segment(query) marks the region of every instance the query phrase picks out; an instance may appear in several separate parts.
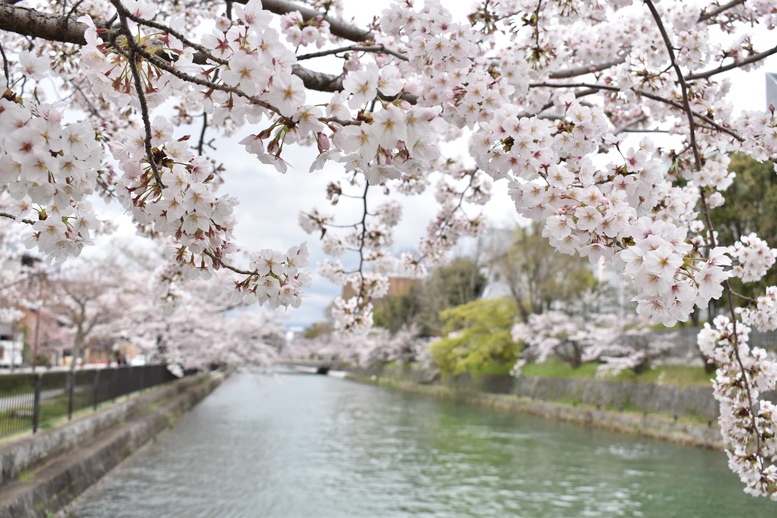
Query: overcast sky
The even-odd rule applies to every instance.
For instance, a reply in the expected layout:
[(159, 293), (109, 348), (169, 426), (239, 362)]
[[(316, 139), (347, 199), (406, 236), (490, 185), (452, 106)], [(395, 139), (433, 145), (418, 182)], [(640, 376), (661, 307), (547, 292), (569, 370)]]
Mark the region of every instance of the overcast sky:
[[(311, 268), (313, 272), (313, 284), (300, 309), (284, 311), (287, 326), (305, 326), (324, 319), (324, 310), (341, 289), (318, 276), (315, 271), (316, 264), (324, 260), (317, 237), (306, 235), (298, 225), (298, 212), (315, 206), (326, 212), (348, 213), (347, 201), (343, 200), (337, 208), (332, 208), (324, 197), (327, 183), (341, 176), (343, 171), (330, 163), (323, 171), (308, 174), (309, 166), (317, 154), (310, 148), (289, 149), (284, 155), (290, 166), (287, 174), (280, 174), (273, 168), (262, 164), (236, 143), (251, 131), (247, 128), (231, 138), (219, 138), (215, 143), (217, 150), (214, 155), (226, 167), (225, 182), (218, 194), (230, 194), (240, 199), (240, 205), (235, 208), (238, 223), (235, 232), (238, 243), (246, 249), (255, 251), (265, 248), (284, 250), (306, 240), (311, 252)], [(395, 232), (395, 252), (412, 249), (424, 233), (426, 224), (436, 211), (436, 205), (431, 188), (425, 195), (408, 199), (404, 206), (403, 220)], [(734, 86), (731, 98), (738, 109), (764, 109), (765, 95), (764, 68), (748, 74), (739, 72), (734, 75)], [(502, 184), (497, 184), (495, 198), (487, 210), (487, 214), (495, 226), (503, 227), (518, 220)], [(355, 12), (356, 19), (365, 23), (383, 9), (375, 6), (389, 3), (372, 1), (370, 10), (360, 9)], [(777, 57), (772, 56), (765, 70), (777, 71)], [(131, 231), (128, 217), (122, 226), (125, 234)], [(469, 1), (449, 3), (466, 9)], [(342, 223), (356, 222), (356, 212), (352, 220), (343, 219)], [(365, 5), (364, 3), (345, 0), (347, 4)], [(118, 213), (113, 209), (109, 217), (116, 218)]]

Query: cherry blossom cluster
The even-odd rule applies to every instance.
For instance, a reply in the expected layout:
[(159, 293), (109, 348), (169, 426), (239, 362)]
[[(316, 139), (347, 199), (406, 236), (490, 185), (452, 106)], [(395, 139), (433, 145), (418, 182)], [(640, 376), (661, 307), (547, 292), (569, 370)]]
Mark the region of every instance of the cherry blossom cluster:
[(249, 272), (244, 280), (235, 284), (238, 292), (255, 297), (257, 302), (261, 305), (267, 304), (272, 310), (281, 306), (299, 308), (301, 304), (301, 298), (305, 296), (304, 289), (310, 286), (310, 280), (309, 271), (303, 269), (308, 263), (309, 253), (306, 242), (298, 246), (291, 247), (285, 254), (280, 252), (267, 249), (249, 255)]
[[(270, 306), (296, 305), (306, 283), (304, 246), (284, 253), (263, 250), (250, 256), (245, 270), (234, 263), (234, 198), (214, 191), (222, 172), (215, 157), (208, 158), (207, 130), (228, 134), (249, 125), (241, 145), (261, 162), (286, 173), (288, 150), (299, 144), (317, 147), (311, 171), (338, 166), (362, 203), (362, 219), (337, 233), (341, 218), (305, 210), (303, 227), (322, 236), (325, 250), (337, 258), (352, 250), (360, 264), (349, 271), (338, 261), (322, 266), (335, 281), (358, 288), (356, 297), (334, 303), (341, 330), (370, 325), (370, 297), (385, 289), (379, 273), (407, 269), (423, 275), (423, 262), (440, 262), (461, 236), (474, 234), (485, 222), (469, 207), (489, 202), (492, 181), (505, 182), (518, 214), (543, 223), (544, 234), (559, 252), (579, 254), (608, 264), (635, 286), (639, 314), (667, 324), (686, 320), (693, 309), (732, 294), (726, 283), (731, 275), (754, 281), (770, 267), (774, 253), (753, 235), (738, 243), (719, 243), (708, 213), (725, 202), (725, 189), (733, 182), (726, 154), (741, 150), (758, 160), (777, 159), (777, 125), (774, 112), (736, 114), (726, 97), (731, 85), (722, 75), (727, 69), (753, 69), (776, 50), (756, 48), (754, 32), (774, 29), (777, 16), (772, 0), (721, 3), (707, 0), (670, 1), (552, 2), (521, 0), (492, 0), (477, 4), (468, 20), (457, 21), (439, 0), (393, 4), (369, 30), (345, 24), (339, 2), (309, 1), (319, 14), (283, 3), (151, 2), (144, 0), (96, 0), (62, 8), (61, 4), (32, 3), (34, 10), (8, 2), (0, 14), (6, 30), (1, 34), (7, 90), (0, 102), (0, 129), (5, 138), (0, 165), (8, 192), (2, 212), (33, 227), (29, 242), (56, 259), (76, 254), (89, 241), (96, 225), (86, 197), (95, 191), (119, 198), (144, 233), (172, 240), (171, 254), (188, 278), (231, 269), (240, 297), (249, 295)], [(394, 259), (389, 254), (399, 210), (367, 197), (367, 193), (417, 194), (436, 181), (440, 209), (417, 253)], [(43, 103), (44, 89), (36, 86), (50, 67), (67, 99), (95, 122), (66, 123), (61, 107)], [(441, 141), (466, 137), (469, 157), (444, 157)], [(343, 61), (331, 75), (301, 66), (323, 55)], [(635, 144), (628, 131), (666, 132), (671, 143), (659, 145), (647, 138)], [(176, 124), (203, 120), (199, 141), (175, 133)], [(769, 321), (770, 291), (757, 308), (740, 317)], [(353, 195), (334, 181), (326, 193), (333, 203)], [(308, 88), (326, 92), (325, 101), (308, 101)], [(745, 425), (731, 416), (732, 405), (722, 407), (733, 427)], [(305, 55), (296, 48), (314, 44), (322, 50)], [(165, 115), (167, 100), (176, 104), (177, 117)], [(738, 428), (737, 434), (757, 433), (751, 428)], [(761, 410), (750, 404), (751, 417)]]
[(764, 350), (748, 346), (749, 327), (741, 323), (736, 324), (724, 316), (717, 316), (711, 326), (707, 322), (698, 337), (698, 344), (702, 353), (714, 360), (718, 368), (713, 384), (714, 394), (720, 405), (719, 421), (726, 446), (730, 468), (741, 477), (746, 492), (755, 496), (766, 496), (777, 502), (777, 407), (767, 399), (759, 399), (760, 394), (774, 389), (777, 376), (777, 362), (769, 358)]
[[(32, 99), (27, 102), (8, 90), (0, 101), (0, 130), (4, 136), (4, 143), (0, 150), (0, 174), (7, 196), (3, 201), (4, 216), (30, 224), (31, 230), (24, 242), (30, 248), (35, 246), (51, 260), (62, 260), (79, 255), (84, 246), (92, 244), (91, 240), (100, 225), (86, 197), (94, 192), (102, 156), (102, 148), (91, 125), (85, 122), (63, 124), (63, 114), (52, 105), (35, 103)], [(34, 77), (41, 77), (43, 65), (38, 63)], [(32, 58), (24, 53), (20, 59), (24, 62)]]
[(430, 340), (417, 338), (418, 330), (415, 326), (401, 328), (393, 335), (383, 328), (373, 328), (361, 335), (349, 334), (345, 336), (336, 336), (324, 334), (312, 339), (298, 339), (292, 342), (283, 350), (282, 357), (289, 360), (312, 359), (321, 359), (331, 361), (335, 364), (341, 363), (361, 367), (379, 366), (389, 362), (396, 362), (401, 365), (429, 365), (431, 358), (429, 351)]
[(767, 286), (764, 296), (759, 296), (755, 301), (753, 307), (742, 308), (738, 308), (738, 312), (741, 316), (743, 322), (756, 328), (761, 331), (769, 331), (777, 329), (777, 286)]
[(236, 303), (224, 271), (215, 274), (221, 282), (215, 282), (189, 278), (184, 268), (174, 262), (165, 262), (150, 272), (143, 270), (121, 274), (123, 289), (128, 295), (121, 317), (110, 324), (110, 333), (116, 339), (126, 340), (145, 354), (150, 361), (164, 362), (181, 373), (185, 369), (210, 369), (214, 364), (253, 369), (265, 369), (275, 357), (275, 349), (264, 341), (267, 336), (284, 336), (283, 328), (270, 314), (246, 310)]
[(319, 18), (305, 21), (297, 10), (285, 15), (281, 16), (281, 28), (288, 42), (294, 46), (306, 46), (314, 44), (319, 48), (323, 47), (329, 40), (331, 36), (329, 32), (329, 23)]
[(517, 323), (512, 330), (513, 341), (524, 343), (526, 347), (512, 371), (513, 375), (519, 375), (522, 368), (529, 363), (541, 363), (555, 356), (575, 366), (585, 362), (600, 363), (596, 374), (602, 376), (613, 375), (625, 369), (641, 370), (666, 354), (671, 345), (671, 341), (654, 335), (647, 321), (636, 316), (624, 317), (611, 313), (606, 314), (570, 315), (562, 311), (549, 311), (539, 314), (531, 314), (527, 322)]
[(732, 275), (739, 277), (744, 282), (752, 282), (757, 281), (762, 278), (773, 265), (777, 256), (777, 249), (770, 248), (766, 242), (753, 233), (744, 236), (731, 247), (730, 256), (735, 259), (737, 263), (732, 270)]

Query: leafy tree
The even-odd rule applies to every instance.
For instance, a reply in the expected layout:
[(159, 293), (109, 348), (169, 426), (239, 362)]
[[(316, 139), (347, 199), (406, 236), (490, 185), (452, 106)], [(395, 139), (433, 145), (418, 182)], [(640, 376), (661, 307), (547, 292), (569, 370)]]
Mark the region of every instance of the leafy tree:
[[(302, 7), (286, 0), (192, 1), (103, 0), (73, 1), (0, 3), (4, 89), (0, 105), (1, 161), (0, 214), (28, 229), (24, 242), (55, 262), (78, 256), (99, 226), (92, 201), (98, 194), (117, 199), (133, 218), (140, 232), (167, 240), (166, 256), (176, 262), (186, 278), (213, 274), (238, 290), (238, 297), (271, 307), (298, 307), (309, 282), (307, 245), (294, 246), (285, 252), (263, 249), (239, 261), (233, 234), (237, 199), (214, 191), (226, 169), (209, 149), (215, 131), (228, 136), (246, 128), (241, 145), (259, 161), (285, 173), (300, 144), (317, 148), (310, 169), (340, 168), (341, 177), (326, 188), (327, 199), (335, 205), (342, 196), (359, 199), (358, 218), (347, 210), (336, 217), (313, 210), (299, 217), (304, 229), (323, 238), (322, 246), (335, 258), (349, 251), (359, 255), (359, 268), (347, 271), (338, 260), (322, 265), (321, 273), (339, 283), (360, 284), (359, 298), (334, 300), (337, 329), (362, 332), (371, 322), (371, 298), (384, 293), (385, 278), (365, 272), (378, 265), (418, 272), (421, 259), (439, 261), (464, 236), (476, 235), (484, 222), (471, 208), (489, 202), (492, 180), (503, 181), (519, 215), (542, 222), (555, 250), (606, 260), (636, 284), (639, 314), (668, 325), (687, 320), (694, 308), (733, 294), (726, 280), (730, 273), (709, 225), (709, 206), (720, 201), (730, 151), (742, 151), (758, 159), (775, 158), (776, 110), (733, 113), (720, 73), (760, 66), (776, 50), (760, 47), (757, 36), (774, 26), (774, 2), (646, 0), (527, 2), (491, 0), (476, 3), (468, 16), (451, 13), (441, 1), (394, 2), (367, 27), (350, 24), (341, 2), (312, 0)], [(772, 437), (777, 418), (758, 398), (758, 388), (775, 386), (777, 368), (767, 357), (740, 358), (743, 345), (734, 323), (777, 322), (777, 305), (764, 302), (756, 315), (731, 312), (699, 340), (720, 365), (715, 394), (726, 414), (720, 420), (732, 466), (752, 494), (777, 498), (777, 448)], [(420, 254), (393, 261), (388, 256), (400, 210), (393, 200), (375, 204), (373, 193), (417, 194), (438, 176), (435, 197), (440, 207), (419, 246)], [(443, 142), (468, 134), (471, 169), (447, 159)], [(523, 291), (514, 297), (522, 312), (553, 297)], [(637, 144), (626, 134), (633, 129), (672, 134), (666, 144), (646, 137)], [(750, 253), (747, 268), (758, 271), (760, 257)], [(186, 135), (195, 120), (203, 126)]]
[(317, 322), (312, 324), (307, 328), (303, 331), (303, 337), (307, 339), (312, 339), (317, 337), (323, 334), (326, 335), (331, 334), (332, 330), (332, 326), (331, 322)]
[(461, 374), (471, 367), (483, 366), (495, 362), (512, 365), (517, 359), (521, 346), (512, 340), (511, 330), (516, 310), (514, 302), (507, 298), (478, 300), (443, 311), (441, 315), (446, 336), (432, 344), (431, 349), (432, 356), (445, 374)]
[[(726, 199), (726, 204), (711, 211), (711, 219), (718, 232), (718, 238), (721, 243), (733, 243), (754, 232), (772, 248), (777, 247), (777, 177), (774, 163), (767, 161), (759, 162), (748, 156), (740, 153), (733, 153), (730, 158), (729, 170), (735, 173), (737, 180), (723, 193)], [(729, 280), (736, 292), (752, 297), (762, 294), (766, 286), (777, 285), (777, 271), (771, 269), (759, 282), (743, 283), (738, 277)]]
[(374, 314), (375, 325), (386, 328), (395, 333), (404, 326), (416, 325), (420, 336), (440, 336), (442, 332), (442, 324), (439, 316), (441, 311), (476, 300), (482, 292), (486, 280), (475, 260), (467, 257), (456, 257), (450, 263), (435, 268), (427, 280), (412, 285), (409, 293), (390, 296), (376, 302)]
[(523, 321), (526, 321), (531, 314), (538, 314), (549, 309), (555, 301), (567, 301), (595, 287), (597, 282), (591, 270), (588, 260), (582, 257), (556, 253), (546, 238), (541, 235), (539, 224), (534, 223), (528, 227), (516, 227), (507, 246), (498, 239), (492, 239), (486, 242), (486, 261), (492, 272), (492, 279), (497, 279), (506, 286)]

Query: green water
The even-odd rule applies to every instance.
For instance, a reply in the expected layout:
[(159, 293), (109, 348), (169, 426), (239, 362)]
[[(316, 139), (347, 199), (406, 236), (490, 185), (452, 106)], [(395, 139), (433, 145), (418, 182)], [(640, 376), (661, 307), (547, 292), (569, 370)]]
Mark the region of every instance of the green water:
[(177, 426), (120, 466), (78, 501), (71, 517), (400, 517), (580, 517), (777, 518), (777, 503), (745, 496), (736, 477), (728, 471), (724, 453), (688, 448), (519, 415), (511, 415), (323, 376), (291, 376), (281, 383), (235, 375), (182, 419)]

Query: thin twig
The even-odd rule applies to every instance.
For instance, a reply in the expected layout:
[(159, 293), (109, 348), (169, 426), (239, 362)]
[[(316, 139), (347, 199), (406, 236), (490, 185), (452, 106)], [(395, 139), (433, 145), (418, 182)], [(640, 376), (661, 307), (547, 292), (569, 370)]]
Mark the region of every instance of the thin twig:
[(702, 165), (699, 150), (696, 142), (694, 114), (691, 108), (688, 93), (688, 87), (679, 64), (677, 62), (673, 46), (662, 20), (652, 0), (644, 0), (656, 23), (663, 39), (666, 48), (670, 57), (670, 62), (675, 71), (681, 90), (683, 105), (683, 109), (687, 115), (689, 126), (689, 135), (691, 148), (694, 156), (696, 170), (701, 170)]
[(239, 274), (247, 276), (258, 276), (258, 271), (249, 271), (240, 269), (233, 266), (224, 262), (208, 249), (204, 249), (202, 253), (210, 257), (213, 261), (217, 263), (222, 267)]
[(0, 55), (2, 55), (3, 61), (3, 67), (6, 80), (6, 89), (10, 88), (10, 74), (9, 70), (8, 61), (2, 45), (0, 45)]
[[(556, 83), (544, 82), (542, 83), (533, 83), (528, 86), (533, 87), (558, 88), (586, 88), (586, 90), (579, 91), (574, 94), (578, 98), (596, 93), (599, 90), (604, 90), (616, 92), (626, 92), (630, 91), (636, 94), (661, 103), (667, 104), (682, 111), (686, 111), (682, 104), (646, 91), (633, 89), (627, 90), (609, 85), (605, 85), (585, 83)], [(692, 112), (693, 116), (707, 123), (714, 128), (729, 135), (738, 141), (743, 142), (744, 138), (734, 131), (697, 112)], [(554, 102), (549, 102), (539, 111), (543, 111), (554, 106)]]
[(718, 68), (686, 76), (685, 79), (687, 81), (699, 79), (706, 79), (714, 75), (721, 73), (763, 60), (767, 57), (777, 53), (777, 46), (773, 47), (773, 48), (763, 52), (755, 54), (741, 61), (737, 61), (728, 65), (719, 67)]
[(369, 182), (365, 181), (365, 188), (362, 196), (363, 202), (363, 214), (360, 224), (362, 228), (360, 237), (359, 238), (359, 247), (358, 251), (359, 255), (359, 262), (358, 271), (360, 279), (360, 286), (357, 303), (361, 302), (364, 298), (365, 288), (365, 281), (363, 272), (364, 260), (365, 237), (367, 233), (367, 229), (366, 220), (368, 213), (367, 195), (370, 187)]
[[(746, 370), (739, 353), (739, 346), (737, 330), (737, 318), (733, 298), (733, 292), (728, 279), (724, 279), (723, 285), (726, 292), (729, 312), (731, 316), (732, 328), (732, 336), (731, 341), (733, 344), (734, 354), (740, 370), (744, 387), (748, 402), (748, 414), (750, 418), (753, 429), (755, 438), (756, 458), (762, 471), (763, 463), (760, 441), (760, 432), (758, 428), (755, 408), (752, 397), (750, 383), (747, 377)], [(710, 214), (710, 210), (706, 198), (706, 194), (704, 188), (700, 186), (700, 195), (710, 249), (716, 247), (716, 241)]]
[(203, 151), (205, 135), (208, 124), (207, 112), (203, 112), (202, 116), (203, 118), (203, 122), (199, 142), (197, 147), (198, 155), (201, 156), (203, 155)]
[(114, 39), (114, 46), (117, 51), (127, 58), (130, 70), (133, 76), (134, 84), (141, 110), (141, 115), (145, 130), (144, 147), (150, 165), (157, 185), (161, 189), (167, 188), (162, 181), (158, 166), (155, 159), (151, 144), (152, 136), (151, 126), (147, 101), (143, 89), (142, 80), (137, 66), (136, 57), (136, 53), (139, 47), (132, 34), (129, 28), (125, 14), (126, 10), (119, 0), (110, 0), (116, 8), (120, 18), (120, 28), (117, 34), (122, 34), (127, 40), (129, 51), (125, 53), (120, 46), (115, 44), (115, 36)]
[(726, 11), (731, 8), (744, 3), (748, 0), (733, 0), (709, 12), (703, 11), (698, 20), (698, 22), (702, 22), (710, 19)]
[(397, 51), (387, 48), (383, 45), (373, 46), (363, 46), (353, 45), (335, 49), (331, 49), (297, 56), (297, 61), (315, 58), (345, 52), (368, 52), (384, 54), (388, 54), (405, 61), (410, 60), (407, 56)]
[(611, 61), (593, 65), (583, 66), (566, 70), (551, 72), (548, 77), (551, 79), (564, 79), (601, 71), (605, 70), (625, 62), (625, 58), (621, 57)]
[(31, 220), (27, 219), (17, 220), (16, 217), (11, 214), (4, 212), (0, 212), (0, 217), (2, 217), (10, 219), (16, 221), (20, 221), (27, 224), (33, 225), (35, 222)]
[(203, 55), (214, 62), (223, 65), (227, 65), (229, 61), (217, 57), (211, 54), (209, 49), (208, 49), (202, 45), (192, 41), (187, 38), (181, 33), (168, 26), (136, 16), (127, 10), (124, 10), (124, 16), (139, 24), (156, 29), (164, 33), (171, 35), (179, 40), (184, 44), (195, 49)]

